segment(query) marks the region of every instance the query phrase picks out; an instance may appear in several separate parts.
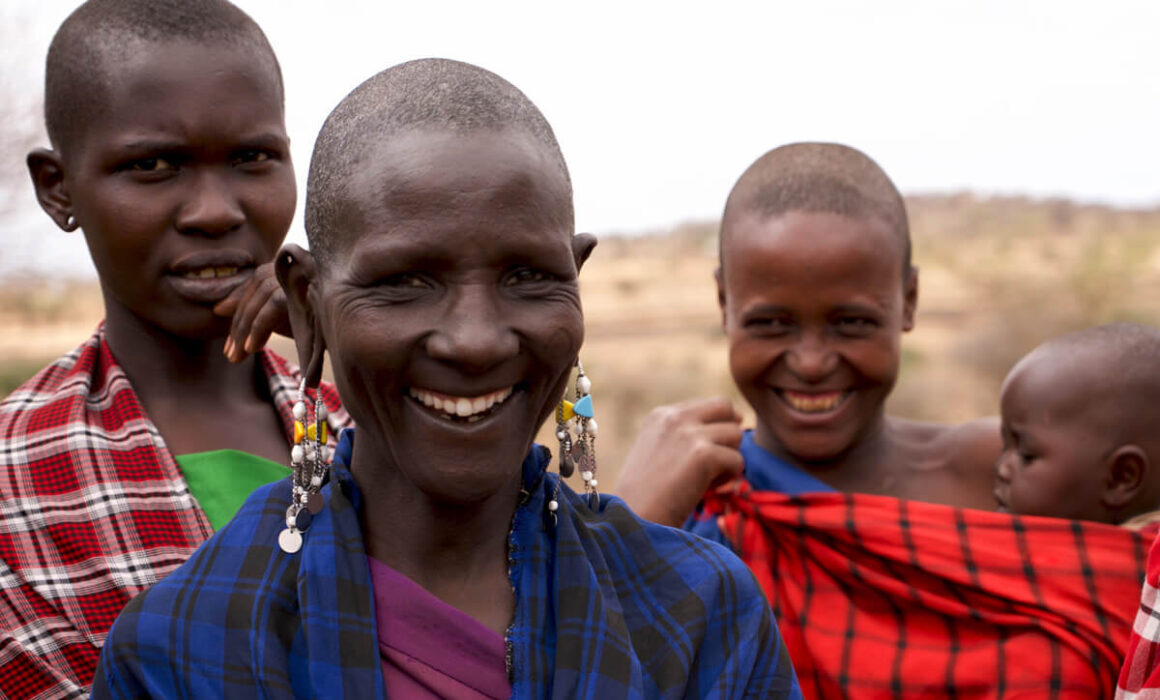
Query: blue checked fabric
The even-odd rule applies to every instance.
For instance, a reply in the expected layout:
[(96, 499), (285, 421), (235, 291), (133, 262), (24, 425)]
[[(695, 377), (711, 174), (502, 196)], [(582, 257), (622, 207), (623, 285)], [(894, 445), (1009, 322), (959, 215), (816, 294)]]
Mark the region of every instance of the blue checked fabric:
[[(517, 608), (508, 636), (513, 698), (801, 698), (797, 682), (769, 606), (747, 568), (725, 548), (683, 532), (639, 520), (618, 498), (603, 496), (598, 511), (545, 470), (551, 455), (536, 445), (523, 464), (526, 495), (515, 516), (508, 549)], [(299, 553), (287, 556), (276, 545), (289, 499), (289, 479), (257, 490), (234, 519), (173, 574), (131, 602), (117, 620), (102, 653), (93, 698), (190, 697), (385, 698), (376, 633), (372, 586), (357, 516), (362, 500), (346, 465), (353, 435), (347, 430), (339, 446), (331, 479), (322, 489), (328, 506), (312, 521)], [(557, 521), (554, 525), (545, 505), (559, 484)]]

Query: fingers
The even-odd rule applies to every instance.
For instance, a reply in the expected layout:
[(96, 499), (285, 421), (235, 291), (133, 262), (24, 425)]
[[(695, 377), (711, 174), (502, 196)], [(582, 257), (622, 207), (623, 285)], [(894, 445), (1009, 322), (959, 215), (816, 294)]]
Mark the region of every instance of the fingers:
[(285, 296), (275, 277), (272, 263), (257, 267), (253, 279), (217, 305), (213, 311), (220, 315), (232, 314), (231, 327), (223, 352), (229, 361), (238, 362), (264, 346), (272, 333), (277, 332), (289, 335), (289, 323)]

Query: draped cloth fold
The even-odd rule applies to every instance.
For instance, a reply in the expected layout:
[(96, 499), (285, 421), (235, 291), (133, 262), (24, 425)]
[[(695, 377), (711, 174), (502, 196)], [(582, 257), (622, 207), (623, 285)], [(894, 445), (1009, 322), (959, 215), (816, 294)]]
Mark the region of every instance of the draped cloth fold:
[(1154, 524), (1141, 533), (1103, 524), (985, 512), (869, 495), (806, 494), (796, 497), (754, 491), (746, 483), (734, 492), (708, 495), (706, 507), (741, 558), (750, 566), (771, 603), (806, 698), (899, 698), (1085, 698), (1110, 697), (1127, 643), (1144, 571), (1146, 544), (1157, 530)]

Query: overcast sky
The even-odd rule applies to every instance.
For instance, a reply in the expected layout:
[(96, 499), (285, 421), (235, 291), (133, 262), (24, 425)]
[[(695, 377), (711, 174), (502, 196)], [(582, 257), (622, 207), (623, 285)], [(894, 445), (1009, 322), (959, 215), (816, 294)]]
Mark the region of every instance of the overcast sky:
[[(832, 140), (857, 146), (879, 161), (905, 193), (960, 190), (1066, 196), (1129, 206), (1160, 204), (1160, 0), (865, 0), (683, 3), (588, 0), (582, 3), (471, 1), (239, 0), (266, 31), (282, 63), (287, 85), (287, 119), (302, 187), (313, 138), (328, 112), (351, 88), (382, 68), (417, 57), (442, 56), (472, 62), (497, 72), (525, 91), (552, 122), (573, 174), (578, 227), (600, 233), (642, 231), (718, 215), (731, 184), (748, 164), (771, 147), (798, 140)], [(9, 27), (0, 40), (0, 86), (33, 101), (42, 88), (44, 52), (57, 25), (78, 4), (73, 0), (3, 0), (0, 21)], [(16, 200), (26, 206), (0, 219), (0, 275), (15, 269), (82, 274), (89, 268), (80, 236), (64, 236), (35, 208), (30, 185), (17, 174)], [(22, 158), (6, 149), (1, 175), (23, 170)], [(0, 138), (12, 142), (11, 124), (0, 123)], [(302, 240), (298, 217), (290, 238)]]

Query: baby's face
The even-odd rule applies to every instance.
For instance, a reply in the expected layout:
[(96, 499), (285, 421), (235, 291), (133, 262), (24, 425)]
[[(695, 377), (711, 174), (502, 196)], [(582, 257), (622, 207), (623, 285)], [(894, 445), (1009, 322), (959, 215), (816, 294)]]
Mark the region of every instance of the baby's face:
[(1003, 450), (996, 467), (995, 496), (1000, 511), (1023, 515), (1033, 515), (1108, 522), (1109, 515), (1103, 503), (1105, 489), (1104, 446), (1090, 414), (1093, 409), (1074, 371), (1067, 371), (1049, 358), (1038, 358), (1033, 355), (1017, 365), (1004, 383), (1001, 396)]

